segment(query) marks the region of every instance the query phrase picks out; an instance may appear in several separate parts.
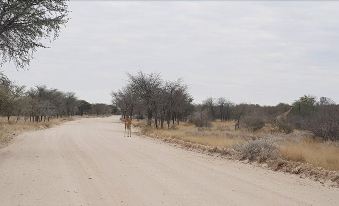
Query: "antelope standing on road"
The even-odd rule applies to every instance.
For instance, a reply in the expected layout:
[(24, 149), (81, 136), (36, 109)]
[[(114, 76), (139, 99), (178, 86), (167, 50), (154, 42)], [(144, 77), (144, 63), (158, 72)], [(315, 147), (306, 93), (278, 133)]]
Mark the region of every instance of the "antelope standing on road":
[(127, 131), (127, 137), (131, 137), (131, 129), (132, 119), (128, 117), (127, 118), (126, 117), (124, 121), (125, 125), (125, 135), (126, 133)]

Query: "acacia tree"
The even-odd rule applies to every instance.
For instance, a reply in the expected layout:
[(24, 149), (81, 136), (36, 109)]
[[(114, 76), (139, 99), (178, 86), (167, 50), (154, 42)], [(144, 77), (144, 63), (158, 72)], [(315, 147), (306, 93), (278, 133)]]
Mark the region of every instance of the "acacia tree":
[(159, 128), (159, 122), (162, 129), (166, 120), (169, 128), (170, 122), (179, 124), (179, 120), (184, 120), (191, 112), (193, 109), (191, 102), (193, 101), (188, 92), (186, 87), (180, 80), (173, 82), (168, 81), (165, 84), (158, 74), (145, 74), (140, 72), (135, 75), (129, 75), (130, 80), (127, 86), (121, 90), (112, 93), (113, 103), (122, 113), (123, 117), (137, 115), (140, 117), (146, 116), (148, 125), (151, 126), (153, 121), (156, 128)]
[(138, 99), (135, 93), (130, 85), (128, 85), (128, 86), (117, 92), (112, 92), (113, 102), (113, 104), (120, 108), (123, 116), (125, 118), (126, 116), (131, 117), (132, 117), (135, 111), (136, 107), (136, 106), (138, 103)]
[(2, 114), (3, 110), (4, 104), (6, 104), (7, 97), (8, 93), (8, 89), (11, 84), (11, 82), (0, 70), (0, 114)]
[(302, 116), (306, 116), (313, 112), (315, 108), (316, 104), (316, 97), (308, 95), (305, 95), (301, 97), (293, 103), (293, 109), (294, 113), (295, 113)]
[(85, 114), (89, 114), (92, 108), (92, 105), (88, 102), (84, 100), (80, 100), (78, 103), (79, 106), (78, 107), (79, 113), (82, 117)]
[(38, 122), (43, 120), (44, 121), (49, 121), (50, 117), (58, 117), (64, 115), (75, 115), (78, 110), (77, 106), (78, 101), (76, 97), (75, 97), (73, 93), (66, 93), (59, 91), (55, 89), (49, 89), (45, 86), (38, 86), (27, 91), (25, 95), (21, 97), (20, 101), (24, 101), (20, 103), (21, 107), (22, 107), (20, 111), (19, 115), (29, 116), (31, 120)]
[(148, 125), (151, 126), (154, 112), (155, 109), (156, 111), (157, 106), (156, 102), (159, 89), (161, 86), (162, 82), (159, 75), (154, 73), (148, 74), (142, 73), (144, 72), (139, 72), (138, 74), (133, 76), (129, 74), (129, 85), (131, 88), (134, 94), (136, 94), (142, 103), (145, 107), (147, 119), (148, 121)]
[(229, 119), (230, 117), (230, 108), (232, 105), (232, 103), (225, 98), (224, 97), (220, 97), (219, 99), (218, 97), (217, 104), (219, 109), (219, 113), (218, 115), (221, 121), (225, 121)]
[(48, 39), (53, 40), (58, 36), (61, 26), (65, 24), (68, 20), (67, 16), (68, 12), (68, 0), (0, 0), (0, 55), (2, 59), (2, 62), (13, 61), (17, 66), (22, 67), (28, 65), (34, 52), (39, 48), (43, 48), (47, 47), (40, 41), (43, 39)]
[(191, 103), (193, 102), (193, 99), (189, 94), (187, 90), (187, 86), (182, 84), (179, 82), (177, 83), (179, 83), (177, 88), (174, 93), (174, 115), (173, 115), (178, 125), (179, 123), (179, 121), (184, 119), (193, 111)]
[(97, 115), (97, 116), (102, 115), (110, 115), (112, 113), (112, 109), (110, 105), (102, 104), (103, 103), (98, 103), (96, 104), (92, 104), (91, 107), (91, 113)]
[(51, 117), (59, 117), (65, 115), (69, 116), (86, 114), (107, 115), (112, 114), (112, 106), (104, 104), (91, 104), (83, 100), (78, 100), (74, 93), (70, 92), (65, 93), (56, 89), (50, 89), (45, 86), (37, 86), (28, 90), (23, 86), (16, 85), (0, 72), (0, 116), (6, 116), (9, 122), (11, 116), (17, 116), (17, 122), (22, 117), (24, 117), (25, 121), (29, 118), (33, 122), (49, 121)]
[(211, 119), (214, 120), (216, 118), (215, 109), (215, 100), (211, 97), (203, 101), (203, 108), (207, 110), (209, 114)]
[(0, 115), (2, 115), (7, 116), (8, 122), (10, 118), (10, 117), (16, 113), (17, 113), (16, 109), (19, 102), (20, 98), (23, 94), (24, 90), (24, 87), (13, 84), (6, 76), (1, 73), (0, 74)]
[(77, 99), (75, 95), (75, 93), (71, 92), (67, 92), (65, 96), (64, 103), (65, 101), (66, 111), (66, 112), (68, 116), (72, 116), (75, 115), (78, 110), (78, 103)]

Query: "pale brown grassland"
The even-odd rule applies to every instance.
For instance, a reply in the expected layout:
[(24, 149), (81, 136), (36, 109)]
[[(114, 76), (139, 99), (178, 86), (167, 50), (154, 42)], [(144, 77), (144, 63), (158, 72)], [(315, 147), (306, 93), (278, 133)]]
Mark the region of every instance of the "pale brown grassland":
[(198, 128), (192, 124), (188, 123), (182, 123), (171, 128), (157, 129), (153, 127), (147, 127), (144, 121), (136, 121), (132, 122), (135, 127), (139, 127), (142, 134), (156, 138), (171, 138), (218, 148), (220, 149), (229, 148), (253, 140), (263, 138), (270, 138), (277, 144), (281, 158), (292, 161), (308, 163), (316, 167), (321, 167), (325, 169), (339, 171), (339, 144), (335, 142), (325, 142), (317, 140), (308, 131), (299, 131), (297, 130), (290, 134), (286, 134), (276, 131), (272, 126), (268, 125), (261, 129), (255, 132), (249, 131), (245, 129), (235, 130), (234, 127), (235, 122), (231, 121), (224, 122), (216, 121), (212, 122), (212, 126), (208, 128)]
[(289, 141), (285, 142), (280, 146), (280, 150), (283, 157), (289, 160), (309, 163), (315, 166), (324, 168), (326, 169), (339, 171), (339, 146), (332, 142), (323, 142), (311, 139), (304, 139), (298, 142), (293, 142)]

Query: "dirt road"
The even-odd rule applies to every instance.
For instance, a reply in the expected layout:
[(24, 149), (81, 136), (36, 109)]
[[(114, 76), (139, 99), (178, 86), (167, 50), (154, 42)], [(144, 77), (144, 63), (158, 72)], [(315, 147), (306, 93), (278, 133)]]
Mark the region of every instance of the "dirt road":
[(322, 186), (318, 183), (308, 180), (304, 180), (292, 175), (282, 174), (243, 164), (180, 149), (149, 139), (140, 137), (124, 138), (123, 125), (119, 123), (117, 117), (99, 118), (84, 119), (66, 123), (51, 129), (27, 133), (17, 137), (14, 143), (7, 147), (0, 150), (0, 206), (15, 206), (19, 205), (36, 206), (62, 205), (81, 206), (93, 205), (100, 206), (133, 205), (137, 206), (144, 205), (186, 205), (282, 205), (339, 205), (339, 190)]

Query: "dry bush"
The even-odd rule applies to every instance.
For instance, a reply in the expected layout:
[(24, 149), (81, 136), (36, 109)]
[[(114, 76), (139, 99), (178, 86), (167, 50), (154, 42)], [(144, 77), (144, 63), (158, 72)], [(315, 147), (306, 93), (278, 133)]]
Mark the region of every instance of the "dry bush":
[(268, 160), (272, 160), (277, 159), (279, 155), (277, 147), (273, 143), (271, 140), (265, 139), (256, 139), (258, 140), (248, 141), (248, 142), (244, 144), (236, 145), (234, 148), (238, 153), (240, 159), (243, 160), (248, 159), (249, 161), (253, 161), (264, 162)]
[(191, 115), (189, 117), (189, 122), (194, 124), (195, 126), (200, 127), (210, 127), (211, 125), (211, 120), (207, 111), (203, 111), (199, 112), (195, 112)]
[(256, 115), (250, 115), (243, 117), (240, 122), (242, 127), (246, 128), (252, 131), (256, 131), (264, 127), (265, 125), (265, 121), (260, 116)]
[(317, 136), (322, 138), (325, 140), (339, 140), (339, 117), (337, 116), (328, 115), (324, 114), (317, 114), (312, 117), (307, 123), (306, 128), (307, 129), (311, 131)]

